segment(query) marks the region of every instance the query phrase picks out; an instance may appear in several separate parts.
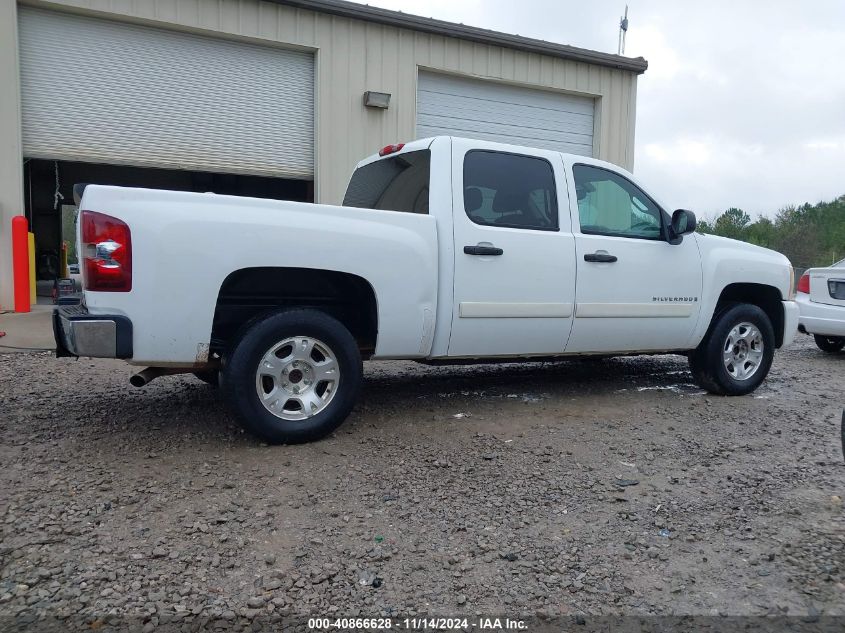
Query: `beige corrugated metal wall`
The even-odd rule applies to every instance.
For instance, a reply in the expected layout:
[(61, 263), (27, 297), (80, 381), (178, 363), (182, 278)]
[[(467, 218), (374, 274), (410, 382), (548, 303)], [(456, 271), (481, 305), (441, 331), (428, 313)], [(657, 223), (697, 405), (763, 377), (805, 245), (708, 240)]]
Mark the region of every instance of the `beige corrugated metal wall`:
[(19, 79), (16, 5), (11, 2), (0, 2), (0, 312), (13, 309), (13, 296), (11, 242), (11, 218), (24, 212), (22, 151), (20, 125), (20, 100)]
[[(23, 4), (205, 34), (316, 51), (316, 197), (319, 202), (339, 203), (354, 164), (385, 144), (415, 138), (417, 68), (574, 93), (596, 98), (594, 156), (633, 168), (636, 91), (636, 73), (367, 22), (256, 0), (19, 0)], [(0, 289), (0, 309), (11, 307), (12, 293), (8, 230), (10, 218), (23, 212), (19, 80), (15, 0), (2, 0), (0, 14), (0, 149), (0, 175)], [(366, 109), (361, 102), (365, 90), (390, 92), (393, 96), (388, 111)]]
[[(58, 0), (33, 4), (94, 11), (103, 17), (149, 21), (161, 26), (168, 25), (317, 49), (316, 195), (319, 202), (339, 203), (354, 163), (386, 144), (415, 137), (416, 67), (475, 76), (537, 87), (550, 88), (599, 97), (596, 110), (595, 156), (631, 168), (633, 161), (636, 73), (592, 65), (328, 15), (255, 0)], [(369, 89), (393, 94), (388, 111), (366, 109), (362, 104), (362, 94)]]

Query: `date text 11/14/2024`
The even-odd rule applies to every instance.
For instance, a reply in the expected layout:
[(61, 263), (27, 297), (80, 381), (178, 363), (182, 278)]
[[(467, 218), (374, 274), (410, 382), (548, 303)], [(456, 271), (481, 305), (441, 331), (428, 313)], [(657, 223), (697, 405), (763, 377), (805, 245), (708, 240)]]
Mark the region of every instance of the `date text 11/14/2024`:
[(481, 617), (473, 619), (462, 617), (449, 618), (445, 617), (380, 618), (317, 618), (308, 619), (308, 628), (314, 630), (387, 630), (391, 629), (406, 630), (467, 630), (471, 629), (487, 631), (526, 631), (528, 627), (525, 621), (517, 619), (494, 617)]

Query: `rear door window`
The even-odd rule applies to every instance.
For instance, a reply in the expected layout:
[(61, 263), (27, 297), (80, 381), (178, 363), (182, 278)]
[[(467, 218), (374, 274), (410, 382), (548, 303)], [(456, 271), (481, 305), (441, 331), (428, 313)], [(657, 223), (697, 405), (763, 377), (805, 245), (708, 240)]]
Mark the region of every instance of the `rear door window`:
[(545, 159), (524, 155), (482, 150), (467, 151), (464, 161), (464, 207), (469, 218), (477, 224), (504, 227), (540, 230), (558, 230), (558, 215), (554, 176), (551, 164)]
[(424, 214), (429, 213), (430, 150), (422, 150), (405, 153), (375, 161), (359, 168), (354, 172), (343, 201), (343, 206)]

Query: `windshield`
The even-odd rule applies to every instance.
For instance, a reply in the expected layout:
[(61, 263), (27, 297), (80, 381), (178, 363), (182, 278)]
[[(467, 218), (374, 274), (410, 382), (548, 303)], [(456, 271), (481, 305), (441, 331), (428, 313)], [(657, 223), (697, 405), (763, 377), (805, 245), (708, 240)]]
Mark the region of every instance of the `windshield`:
[(353, 174), (343, 201), (343, 206), (396, 211), (411, 213), (428, 214), (429, 200), (430, 150), (409, 152), (376, 161), (359, 168)]

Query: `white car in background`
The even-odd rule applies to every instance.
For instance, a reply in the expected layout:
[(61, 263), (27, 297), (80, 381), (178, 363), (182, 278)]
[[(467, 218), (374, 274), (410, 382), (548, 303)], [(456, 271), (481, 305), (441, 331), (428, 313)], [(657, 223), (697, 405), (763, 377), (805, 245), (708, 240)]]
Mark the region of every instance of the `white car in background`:
[(808, 269), (801, 277), (796, 288), (796, 301), (799, 307), (799, 331), (814, 335), (817, 346), (823, 351), (834, 353), (845, 348), (845, 258), (829, 267)]

